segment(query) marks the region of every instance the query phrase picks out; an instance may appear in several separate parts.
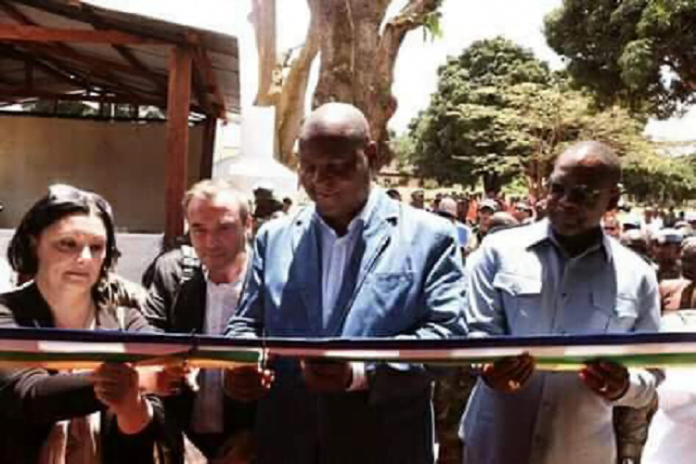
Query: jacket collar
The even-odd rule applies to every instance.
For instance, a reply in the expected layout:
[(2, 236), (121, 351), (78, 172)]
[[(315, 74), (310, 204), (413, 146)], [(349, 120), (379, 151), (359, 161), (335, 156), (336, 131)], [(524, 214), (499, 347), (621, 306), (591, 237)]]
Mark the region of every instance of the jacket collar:
[(373, 187), (365, 209), (366, 219), (346, 271), (343, 285), (340, 291), (335, 310), (333, 311), (326, 330), (322, 330), (321, 259), (319, 243), (320, 238), (318, 225), (314, 220), (316, 212), (313, 205), (298, 214), (292, 222), (294, 255), (303, 263), (302, 270), (297, 277), (302, 297), (308, 313), (308, 318), (312, 332), (326, 336), (334, 336), (339, 334), (346, 316), (367, 275), (388, 243), (393, 228), (384, 226), (397, 223), (400, 204), (388, 197), (381, 189)]

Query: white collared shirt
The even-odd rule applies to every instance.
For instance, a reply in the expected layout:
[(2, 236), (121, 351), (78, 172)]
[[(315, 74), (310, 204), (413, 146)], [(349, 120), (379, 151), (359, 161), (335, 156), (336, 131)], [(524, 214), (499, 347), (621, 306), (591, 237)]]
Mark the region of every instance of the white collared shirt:
[(315, 217), (320, 235), (320, 248), (322, 276), (322, 308), (323, 322), (322, 327), (326, 329), (331, 315), (335, 309), (336, 304), (344, 280), (344, 276), (357, 241), (361, 234), (370, 215), (374, 209), (375, 197), (375, 192), (373, 188), (363, 209), (349, 224), (345, 235), (339, 237), (333, 229), (315, 211)]
[[(326, 330), (339, 297), (345, 274), (357, 242), (374, 209), (376, 200), (376, 192), (373, 186), (365, 206), (359, 214), (349, 223), (346, 234), (339, 237), (333, 229), (325, 223), (323, 219), (315, 212), (316, 221), (320, 235), (320, 248), (322, 276), (322, 328)], [(353, 380), (348, 390), (356, 390), (366, 388), (365, 369), (364, 363), (356, 362), (351, 363), (353, 370)]]
[[(194, 400), (194, 406), (191, 420), (193, 430), (200, 434), (213, 433), (222, 433), (224, 429), (224, 422), (222, 376), (220, 369), (204, 369), (199, 372), (197, 380), (199, 388)], [(211, 281), (206, 271), (206, 306), (203, 330), (206, 335), (222, 335), (230, 319), (234, 313), (242, 288), (246, 270), (243, 268), (234, 282), (217, 284)]]

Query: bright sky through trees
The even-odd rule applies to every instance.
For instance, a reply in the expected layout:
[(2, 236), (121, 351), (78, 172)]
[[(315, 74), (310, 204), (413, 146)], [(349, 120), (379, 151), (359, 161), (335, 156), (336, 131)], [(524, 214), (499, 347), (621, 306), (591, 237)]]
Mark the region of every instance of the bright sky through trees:
[[(396, 78), (393, 90), (399, 101), (399, 107), (389, 126), (399, 132), (404, 131), (409, 121), (428, 105), (429, 99), (437, 84), (437, 68), (444, 63), (448, 55), (457, 55), (473, 41), (501, 35), (525, 47), (531, 48), (538, 57), (549, 62), (552, 68), (562, 67), (562, 62), (546, 44), (542, 31), (543, 17), (560, 4), (562, 0), (488, 0), (484, 1), (466, 0), (444, 0), (442, 23), (443, 37), (425, 41), (419, 30), (408, 35), (401, 49), (396, 68)], [(176, 22), (232, 34), (239, 37), (242, 57), (242, 105), (250, 103), (255, 93), (256, 81), (256, 61), (252, 30), (247, 21), (250, 6), (247, 0), (87, 0), (94, 4), (138, 13)], [(302, 44), (309, 19), (305, 0), (278, 0), (278, 38), (281, 49)], [(696, 139), (693, 130), (696, 125), (696, 110), (692, 110), (684, 119), (659, 122), (652, 121), (648, 126), (648, 132), (658, 138), (684, 141)], [(395, 11), (404, 1), (395, 0), (392, 7)]]

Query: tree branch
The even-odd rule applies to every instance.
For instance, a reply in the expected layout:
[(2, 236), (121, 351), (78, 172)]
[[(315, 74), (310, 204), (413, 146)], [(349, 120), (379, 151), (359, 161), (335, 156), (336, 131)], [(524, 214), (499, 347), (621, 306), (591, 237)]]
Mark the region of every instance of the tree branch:
[(442, 0), (410, 0), (399, 13), (389, 20), (385, 25), (381, 41), (381, 47), (386, 56), (382, 56), (393, 64), (396, 60), (399, 48), (404, 38), (408, 32), (423, 25), (427, 16), (437, 10), (442, 5)]
[(258, 90), (256, 100), (256, 104), (260, 106), (272, 106), (277, 98), (273, 93), (273, 74), (275, 69), (277, 57), (276, 40), (276, 0), (252, 0), (252, 11), (250, 16), (250, 20), (253, 25), (254, 29), (258, 53)]
[[(290, 69), (283, 83), (279, 101), (276, 107), (276, 123), (280, 161), (287, 165), (293, 165), (293, 151), (295, 140), (304, 116), (304, 112), (308, 82), (312, 64), (320, 48), (319, 17), (312, 11), (310, 22), (304, 44), (298, 56), (291, 62)], [(311, 11), (314, 5), (311, 0), (308, 4)]]

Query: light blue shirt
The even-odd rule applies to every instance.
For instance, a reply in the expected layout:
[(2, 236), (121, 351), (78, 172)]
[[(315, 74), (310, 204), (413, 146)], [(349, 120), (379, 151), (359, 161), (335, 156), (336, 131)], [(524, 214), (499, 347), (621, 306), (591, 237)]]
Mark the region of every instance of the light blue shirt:
[[(659, 331), (659, 295), (655, 273), (640, 257), (605, 235), (602, 242), (576, 257), (567, 256), (553, 237), (549, 222), (545, 220), (531, 225), (497, 233), (486, 238), (480, 249), (471, 255), (467, 264), (467, 301), (465, 313), (472, 338), (494, 335), (592, 334)], [(480, 464), (587, 464), (614, 464), (617, 455), (612, 421), (612, 405), (640, 407), (647, 404), (654, 393), (659, 374), (631, 368), (629, 390), (620, 400), (610, 403), (588, 389), (574, 373), (545, 373), (537, 371), (522, 389), (512, 394), (496, 393), (479, 380), (464, 414), (461, 433), (465, 443), (465, 461)]]
[(458, 242), (460, 247), (465, 248), (467, 245), (471, 236), (471, 229), (466, 225), (458, 221), (455, 222), (455, 227), (457, 231)]

